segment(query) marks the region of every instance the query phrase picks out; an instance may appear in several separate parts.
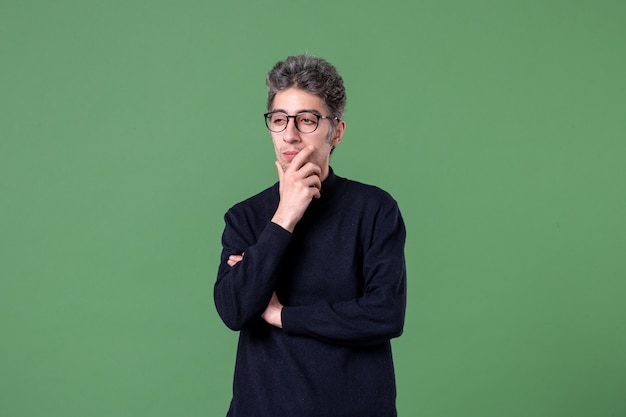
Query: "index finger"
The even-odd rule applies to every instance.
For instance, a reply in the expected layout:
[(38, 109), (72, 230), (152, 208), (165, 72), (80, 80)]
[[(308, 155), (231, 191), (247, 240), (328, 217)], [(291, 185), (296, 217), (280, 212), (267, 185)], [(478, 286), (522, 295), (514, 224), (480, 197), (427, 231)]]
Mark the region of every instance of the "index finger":
[(287, 169), (291, 169), (295, 171), (299, 169), (308, 162), (308, 158), (312, 155), (315, 149), (312, 145), (308, 145), (301, 150), (293, 159), (289, 165)]

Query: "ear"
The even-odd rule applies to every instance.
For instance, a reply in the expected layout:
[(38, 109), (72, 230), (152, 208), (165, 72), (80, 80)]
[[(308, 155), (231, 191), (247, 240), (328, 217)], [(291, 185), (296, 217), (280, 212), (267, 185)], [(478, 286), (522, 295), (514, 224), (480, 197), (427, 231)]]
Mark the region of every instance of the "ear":
[(331, 143), (333, 147), (337, 146), (341, 141), (346, 127), (345, 121), (341, 120), (340, 120), (335, 127), (333, 134), (332, 142)]

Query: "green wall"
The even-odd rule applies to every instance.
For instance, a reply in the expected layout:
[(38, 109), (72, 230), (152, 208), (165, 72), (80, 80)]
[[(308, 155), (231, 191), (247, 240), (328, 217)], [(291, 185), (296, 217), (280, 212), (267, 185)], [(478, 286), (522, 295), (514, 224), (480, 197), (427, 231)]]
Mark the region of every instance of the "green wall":
[(303, 51), (323, 56), (338, 66), (348, 86), (347, 132), (331, 163), (339, 175), (379, 185), (392, 193), (399, 202), (408, 227), (409, 308), (404, 336), (394, 341), (400, 415), (438, 417), (604, 417), (626, 415), (626, 162), (626, 3), (619, 1), (388, 1), (379, 4), (353, 1), (282, 2), (134, 1), (0, 1), (0, 415), (4, 417), (224, 416), (229, 400), (237, 336), (222, 325), (211, 302), (225, 209), (276, 181), (272, 146), (262, 120), (265, 102), (264, 75), (277, 60)]

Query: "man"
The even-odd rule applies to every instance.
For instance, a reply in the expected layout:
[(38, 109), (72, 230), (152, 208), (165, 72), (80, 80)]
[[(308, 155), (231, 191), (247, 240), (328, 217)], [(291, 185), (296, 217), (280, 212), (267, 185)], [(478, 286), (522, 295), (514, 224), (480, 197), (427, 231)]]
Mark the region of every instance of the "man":
[(329, 165), (330, 154), (341, 141), (347, 124), (342, 119), (346, 98), (343, 80), (332, 65), (320, 58), (300, 54), (277, 63), (267, 76), (268, 110), (265, 119), (275, 148), (278, 182), (260, 193), (234, 206), (226, 213), (222, 255), (214, 290), (215, 305), (220, 316), (229, 329), (240, 331), (231, 404), (227, 415), (233, 417), (367, 417), (396, 417), (396, 391), (390, 339), (402, 334), (406, 301), (406, 277), (404, 253), (405, 227), (396, 202), (382, 189), (338, 177)]

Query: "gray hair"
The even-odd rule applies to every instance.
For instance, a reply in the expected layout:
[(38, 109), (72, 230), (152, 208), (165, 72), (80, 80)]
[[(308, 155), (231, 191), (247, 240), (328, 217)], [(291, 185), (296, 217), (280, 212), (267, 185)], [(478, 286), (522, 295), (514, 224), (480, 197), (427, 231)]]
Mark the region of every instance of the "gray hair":
[(304, 54), (295, 56), (290, 56), (276, 64), (267, 75), (266, 84), (269, 89), (267, 107), (269, 112), (277, 93), (292, 87), (296, 87), (322, 98), (331, 117), (342, 118), (346, 103), (346, 93), (342, 78), (335, 67), (322, 58)]

